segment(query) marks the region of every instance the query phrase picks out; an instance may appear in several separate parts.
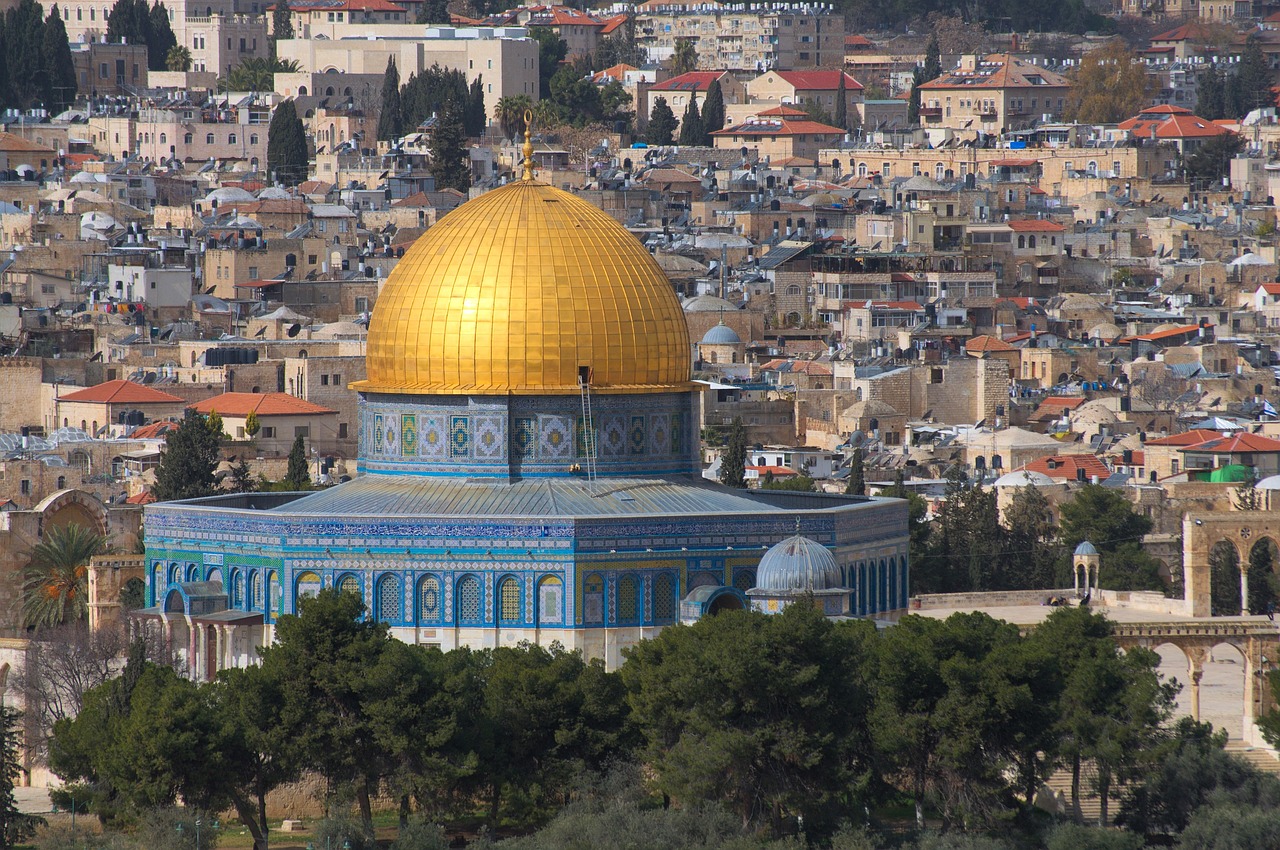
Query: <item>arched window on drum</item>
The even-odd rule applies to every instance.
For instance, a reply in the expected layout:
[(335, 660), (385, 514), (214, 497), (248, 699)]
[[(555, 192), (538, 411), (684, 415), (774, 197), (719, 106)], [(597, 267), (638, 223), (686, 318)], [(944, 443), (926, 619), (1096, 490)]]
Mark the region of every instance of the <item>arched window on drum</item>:
[(676, 593), (676, 577), (668, 572), (659, 575), (654, 579), (653, 592), (653, 615), (652, 620), (655, 625), (664, 625), (674, 623), (676, 619), (677, 604)]
[(387, 623), (399, 623), (402, 619), (401, 582), (396, 575), (383, 575), (378, 582), (377, 605), (377, 619)]
[(549, 576), (542, 579), (538, 586), (538, 623), (543, 624), (563, 624), (563, 582), (559, 577)]
[(521, 611), (521, 589), (519, 580), (512, 576), (506, 576), (498, 585), (498, 608), (497, 613), (498, 621), (504, 625), (512, 625), (520, 623), (523, 619)]
[(298, 601), (303, 598), (317, 596), (322, 586), (321, 577), (313, 571), (305, 571), (297, 576), (295, 586), (295, 597)]
[(628, 574), (619, 580), (617, 588), (617, 614), (616, 619), (619, 624), (636, 624), (641, 619), (640, 588), (638, 578)]
[(483, 621), (483, 592), (479, 580), (474, 576), (468, 575), (460, 579), (457, 586), (457, 620), (460, 625), (481, 625)]
[(443, 613), (441, 587), (440, 579), (435, 576), (426, 576), (418, 582), (417, 604), (418, 608), (417, 617), (419, 624), (431, 624), (439, 622)]
[(583, 613), (584, 623), (588, 625), (602, 625), (604, 621), (604, 582), (602, 576), (598, 574), (591, 574), (586, 577), (583, 587), (584, 597), (584, 608)]

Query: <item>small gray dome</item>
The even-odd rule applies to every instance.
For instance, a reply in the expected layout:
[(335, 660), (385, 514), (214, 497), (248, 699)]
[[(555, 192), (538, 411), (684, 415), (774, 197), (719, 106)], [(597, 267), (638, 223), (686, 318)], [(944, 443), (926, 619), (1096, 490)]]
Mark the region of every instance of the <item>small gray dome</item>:
[(757, 569), (756, 589), (763, 591), (784, 592), (822, 591), (842, 588), (843, 584), (839, 567), (832, 552), (824, 546), (801, 535), (795, 535), (776, 544), (764, 554)]
[(1099, 555), (1098, 551), (1090, 541), (1082, 541), (1077, 547), (1074, 552), (1074, 556), (1082, 556)]
[(701, 341), (702, 344), (731, 344), (729, 345), (741, 344), (742, 340), (734, 330), (721, 322), (707, 331)]

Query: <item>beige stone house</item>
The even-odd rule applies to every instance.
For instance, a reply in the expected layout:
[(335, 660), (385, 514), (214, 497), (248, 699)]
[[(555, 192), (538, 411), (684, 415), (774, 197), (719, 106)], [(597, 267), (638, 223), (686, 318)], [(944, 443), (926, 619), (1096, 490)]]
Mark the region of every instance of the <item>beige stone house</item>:
[(920, 85), (920, 121), (927, 128), (945, 128), (996, 133), (1026, 127), (1049, 116), (1062, 115), (1071, 84), (1065, 77), (1015, 54), (963, 55), (958, 66), (936, 79)]
[(767, 72), (747, 82), (745, 86), (747, 94), (752, 101), (782, 105), (788, 105), (803, 109), (811, 104), (819, 107), (832, 117), (836, 115), (841, 76), (844, 80), (846, 113), (851, 126), (862, 118), (863, 85), (846, 72), (832, 70), (778, 71)]
[[(338, 440), (337, 411), (322, 406), (288, 394), (279, 392), (257, 393), (229, 392), (201, 401), (190, 407), (205, 416), (216, 411), (222, 420), (224, 432), (231, 441), (250, 441), (259, 456), (284, 456), (288, 454), (296, 437), (302, 436), (307, 447), (325, 455), (336, 450)], [(250, 412), (256, 415), (260, 428), (256, 436), (251, 436), (245, 428)]]

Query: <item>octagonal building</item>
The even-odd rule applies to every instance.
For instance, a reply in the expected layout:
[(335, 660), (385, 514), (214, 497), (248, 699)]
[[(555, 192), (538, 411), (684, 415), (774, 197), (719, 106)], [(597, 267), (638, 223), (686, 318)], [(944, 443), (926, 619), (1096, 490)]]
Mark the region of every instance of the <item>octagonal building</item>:
[(196, 677), (251, 663), (279, 616), (295, 612), (298, 598), (329, 586), (355, 593), (403, 641), (452, 648), (558, 642), (617, 667), (623, 649), (679, 620), (682, 600), (708, 600), (700, 612), (747, 606), (745, 591), (756, 586), (756, 566), (768, 548), (798, 532), (830, 549), (837, 561), (853, 616), (895, 617), (907, 605), (907, 504), (901, 500), (729, 489), (703, 479), (689, 337), (679, 301), (662, 271), (639, 242), (603, 211), (571, 194), (537, 181), (526, 164), (525, 177), (459, 206), (426, 232), (396, 265), (375, 307), (368, 336), (367, 379), (351, 386), (360, 393), (359, 477), (328, 489), (302, 494), (239, 494), (145, 507), (148, 605), (139, 615), (157, 619)]

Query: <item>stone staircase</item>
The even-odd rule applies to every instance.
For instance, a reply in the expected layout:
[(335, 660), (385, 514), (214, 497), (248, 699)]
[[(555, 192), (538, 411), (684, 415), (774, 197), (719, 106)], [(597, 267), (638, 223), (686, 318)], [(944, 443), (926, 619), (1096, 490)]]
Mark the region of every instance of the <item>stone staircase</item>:
[[(1101, 812), (1101, 799), (1091, 790), (1092, 770), (1088, 764), (1082, 767), (1080, 800), (1073, 803), (1071, 796), (1071, 772), (1069, 768), (1056, 771), (1046, 782), (1041, 791), (1041, 798), (1047, 796), (1046, 790), (1052, 794), (1057, 811), (1087, 823), (1097, 823)], [(1273, 774), (1280, 775), (1280, 760), (1274, 751), (1264, 748), (1254, 747), (1237, 739), (1230, 739), (1225, 747), (1225, 751), (1241, 758), (1261, 771)], [(1108, 807), (1108, 814), (1112, 819), (1119, 812), (1120, 798), (1117, 789), (1113, 789)]]
[(1261, 771), (1280, 775), (1280, 761), (1274, 752), (1268, 749), (1251, 746), (1243, 741), (1233, 739), (1228, 742), (1224, 750), (1243, 759)]

